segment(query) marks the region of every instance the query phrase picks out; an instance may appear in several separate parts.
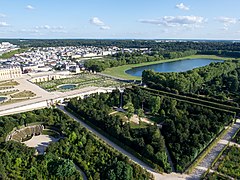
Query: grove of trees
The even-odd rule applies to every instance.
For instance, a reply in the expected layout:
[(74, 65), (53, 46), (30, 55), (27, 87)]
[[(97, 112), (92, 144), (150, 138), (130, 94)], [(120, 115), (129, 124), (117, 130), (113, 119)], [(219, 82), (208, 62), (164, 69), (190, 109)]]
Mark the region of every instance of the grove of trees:
[(143, 82), (151, 88), (165, 90), (171, 90), (184, 93), (190, 93), (203, 95), (226, 101), (226, 100), (231, 99), (236, 102), (239, 102), (239, 95), (240, 89), (239, 84), (240, 76), (240, 62), (236, 61), (228, 61), (221, 63), (211, 63), (210, 65), (194, 69), (186, 72), (174, 73), (175, 72), (169, 73), (162, 73), (154, 72), (150, 70), (143, 71), (142, 78)]
[[(7, 116), (0, 117), (0, 179), (82, 179), (81, 174), (76, 169), (75, 165), (82, 169), (86, 175), (88, 179), (110, 179), (120, 179), (125, 180), (138, 179), (143, 180), (152, 179), (149, 173), (148, 173), (139, 166), (133, 163), (127, 158), (107, 145), (105, 144), (78, 123), (70, 118), (61, 111), (57, 109), (42, 109), (40, 110)], [(63, 133), (64, 137), (57, 142), (52, 144), (48, 147), (45, 155), (41, 155), (35, 156), (35, 149), (27, 147), (21, 143), (12, 141), (5, 142), (6, 135), (15, 127), (23, 126), (33, 122), (41, 122), (47, 126), (53, 126)]]
[(232, 121), (232, 115), (218, 110), (212, 110), (200, 105), (194, 105), (162, 96), (157, 96), (145, 90), (136, 87), (125, 89), (123, 97), (124, 105), (132, 103), (135, 110), (143, 108), (144, 112), (149, 112), (155, 115), (159, 118), (159, 122), (163, 122), (161, 130), (155, 125), (145, 128), (135, 129), (131, 129), (129, 123), (123, 123), (120, 117), (112, 116), (109, 115), (112, 106), (118, 106), (120, 94), (116, 91), (112, 93), (108, 94), (93, 95), (85, 99), (74, 99), (70, 100), (68, 107), (76, 113), (82, 116), (85, 120), (90, 122), (128, 146), (162, 168), (166, 171), (169, 171), (169, 166), (164, 147), (165, 147), (164, 138), (169, 149), (175, 168), (179, 172), (183, 172), (204, 148), (208, 145), (210, 141), (218, 135), (224, 127)]
[[(136, 151), (137, 153), (141, 154), (144, 158), (149, 160), (154, 163), (157, 169), (161, 171), (165, 171), (169, 172), (171, 169), (168, 162), (167, 157), (165, 150), (165, 144), (164, 139), (159, 130), (156, 126), (150, 126), (146, 128), (131, 128), (129, 123), (123, 122), (120, 116), (114, 116), (108, 115), (111, 111), (112, 106), (118, 106), (117, 102), (119, 98), (119, 92), (115, 92), (111, 94), (94, 94), (87, 98), (83, 99), (74, 98), (70, 100), (67, 107), (86, 120), (90, 122), (96, 126), (100, 128), (105, 132), (114, 137), (124, 144)], [(127, 105), (132, 104), (131, 102), (125, 104)], [(129, 113), (127, 110), (127, 114)]]

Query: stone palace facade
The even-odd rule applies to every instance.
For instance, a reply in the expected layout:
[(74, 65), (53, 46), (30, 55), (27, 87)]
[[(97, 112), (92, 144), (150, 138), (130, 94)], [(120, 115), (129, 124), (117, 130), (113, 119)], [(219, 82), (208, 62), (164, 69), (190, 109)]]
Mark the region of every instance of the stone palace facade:
[(22, 71), (20, 67), (10, 67), (6, 68), (0, 68), (0, 80), (5, 80), (18, 78), (22, 76)]

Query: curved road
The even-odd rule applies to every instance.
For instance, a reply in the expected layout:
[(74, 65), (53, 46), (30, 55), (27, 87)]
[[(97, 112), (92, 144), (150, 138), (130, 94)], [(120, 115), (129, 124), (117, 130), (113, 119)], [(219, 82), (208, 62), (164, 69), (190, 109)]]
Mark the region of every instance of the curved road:
[(169, 180), (173, 179), (177, 180), (177, 179), (181, 180), (182, 179), (186, 179), (186, 176), (184, 175), (174, 173), (168, 174), (160, 174), (158, 173), (152, 168), (151, 167), (140, 160), (125, 150), (111, 141), (107, 138), (91, 127), (84, 122), (73, 115), (65, 110), (63, 105), (60, 106), (56, 106), (59, 107), (57, 108), (63, 111), (66, 114), (78, 122), (84, 127), (86, 128), (109, 145), (120, 152), (125, 155), (131, 160), (139, 165), (145, 169), (149, 172), (152, 173), (156, 180), (165, 180), (163, 179)]

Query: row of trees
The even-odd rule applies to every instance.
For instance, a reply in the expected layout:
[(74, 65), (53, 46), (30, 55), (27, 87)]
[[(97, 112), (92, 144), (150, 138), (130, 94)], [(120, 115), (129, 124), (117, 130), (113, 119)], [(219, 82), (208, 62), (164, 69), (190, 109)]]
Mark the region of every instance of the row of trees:
[(213, 55), (226, 57), (239, 58), (240, 56), (240, 51), (236, 51), (220, 50), (207, 50), (198, 52), (199, 54), (208, 55)]
[[(146, 128), (131, 128), (130, 123), (123, 121), (120, 116), (114, 116), (110, 115), (111, 110), (112, 106), (118, 106), (120, 94), (116, 91), (110, 94), (96, 94), (84, 99), (79, 99), (75, 98), (70, 100), (68, 104), (68, 108), (69, 108), (82, 117), (87, 121), (89, 121), (93, 124), (117, 139), (140, 154), (145, 158), (153, 162), (160, 171), (165, 171), (169, 172), (171, 169), (167, 160), (167, 156), (165, 150), (165, 144), (164, 139), (159, 130), (156, 126), (149, 126)], [(124, 104), (129, 107), (126, 115), (130, 117), (134, 113), (129, 111), (130, 107), (129, 104), (134, 102), (126, 101), (128, 102)], [(140, 109), (139, 107), (134, 109)]]
[(168, 148), (172, 157), (176, 170), (180, 172), (183, 172), (197, 156), (208, 144), (223, 128), (226, 125), (230, 123), (233, 117), (229, 114), (222, 112), (219, 110), (213, 110), (203, 107), (199, 105), (195, 105), (162, 96), (159, 97), (154, 94), (147, 91), (143, 90), (138, 87), (135, 87), (131, 89), (126, 89), (124, 93), (124, 97), (125, 103), (131, 101), (134, 105), (135, 108), (143, 107), (145, 111), (150, 112), (157, 114), (160, 122), (164, 122), (161, 131), (165, 139)]
[[(43, 109), (9, 116), (0, 117), (0, 134), (1, 138), (0, 147), (0, 178), (7, 179), (70, 179), (82, 179), (81, 175), (76, 169), (75, 164), (84, 171), (88, 179), (139, 179), (144, 180), (151, 179), (151, 175), (137, 165), (131, 162), (125, 157), (102, 142), (91, 133), (79, 124), (57, 109)], [(41, 122), (45, 125), (49, 126), (53, 126), (63, 132), (64, 138), (55, 143), (52, 143), (47, 149), (45, 156), (34, 156), (35, 150), (36, 149), (27, 147), (21, 143), (12, 141), (4, 142), (6, 135), (15, 127), (26, 125), (32, 122)]]
[[(166, 170), (167, 165), (165, 156), (163, 135), (169, 149), (176, 171), (183, 172), (197, 156), (222, 129), (226, 125), (230, 123), (233, 117), (229, 114), (221, 111), (208, 109), (199, 105), (194, 105), (162, 96), (158, 96), (140, 88), (136, 87), (125, 89), (123, 96), (123, 105), (128, 106), (132, 104), (137, 113), (139, 109), (143, 109), (144, 112), (150, 113), (156, 117), (156, 123), (163, 122), (161, 132), (159, 130), (156, 126), (151, 126), (145, 129), (131, 129), (128, 123), (123, 123), (122, 119), (109, 115), (111, 106), (118, 106), (120, 94), (116, 91), (110, 94), (105, 94), (95, 95), (85, 99), (81, 100), (74, 99), (70, 101), (68, 107), (77, 113), (82, 115), (87, 120), (99, 127), (103, 130), (116, 138), (155, 163), (156, 163)], [(161, 159), (160, 157), (160, 153), (162, 153)], [(126, 114), (128, 116), (128, 109)]]
[(107, 59), (103, 60), (91, 60), (85, 61), (84, 65), (87, 69), (99, 72), (103, 71), (107, 68), (109, 68), (123, 65), (130, 64), (137, 64), (145, 62), (149, 62), (158, 61), (165, 59), (169, 59), (178, 58), (184, 57), (196, 54), (198, 52), (194, 50), (187, 50), (189, 51), (177, 52), (170, 52), (166, 51), (152, 52), (144, 54), (140, 53), (141, 52), (129, 53), (118, 53), (113, 55)]

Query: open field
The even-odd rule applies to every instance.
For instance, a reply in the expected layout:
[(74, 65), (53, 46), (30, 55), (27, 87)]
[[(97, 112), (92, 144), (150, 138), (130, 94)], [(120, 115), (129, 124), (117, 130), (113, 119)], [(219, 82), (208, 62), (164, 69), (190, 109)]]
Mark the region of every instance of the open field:
[(106, 69), (106, 70), (101, 73), (109, 75), (116, 77), (131, 80), (141, 80), (141, 77), (137, 77), (126, 74), (125, 71), (129, 70), (130, 69), (135, 67), (139, 67), (149, 65), (157, 64), (161, 63), (170, 62), (181, 60), (188, 59), (205, 58), (209, 59), (224, 60), (231, 60), (234, 58), (229, 58), (221, 57), (213, 55), (194, 55), (190, 56), (181, 58), (172, 59), (150, 62), (143, 63), (139, 64), (131, 64), (115, 67)]

